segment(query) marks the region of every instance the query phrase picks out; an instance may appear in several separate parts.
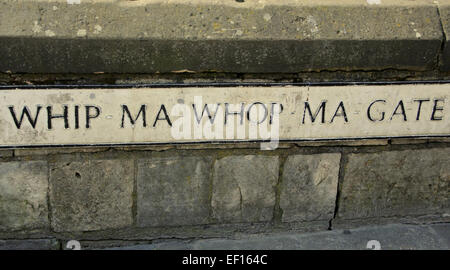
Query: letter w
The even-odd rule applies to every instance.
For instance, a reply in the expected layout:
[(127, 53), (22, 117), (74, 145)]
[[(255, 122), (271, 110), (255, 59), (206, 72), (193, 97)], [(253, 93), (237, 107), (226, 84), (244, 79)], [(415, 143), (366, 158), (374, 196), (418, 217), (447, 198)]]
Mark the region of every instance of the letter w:
[(219, 108), (220, 104), (221, 103), (218, 103), (215, 111), (213, 117), (211, 114), (208, 107), (208, 104), (205, 104), (200, 118), (199, 117), (197, 113), (196, 107), (195, 104), (192, 104), (196, 120), (199, 125), (201, 121), (206, 110), (206, 112), (208, 117), (211, 124), (213, 124)]
[(30, 112), (27, 106), (24, 106), (23, 110), (22, 108), (22, 113), (20, 119), (21, 120), (17, 120), (16, 114), (14, 108), (14, 106), (10, 106), (8, 107), (10, 111), (17, 129), (20, 129), (23, 121), (24, 116), (25, 114), (28, 119), (28, 120), (33, 128), (37, 127), (36, 126), (37, 121), (39, 113), (42, 107), (41, 106), (37, 106), (36, 116), (35, 116), (33, 120)]

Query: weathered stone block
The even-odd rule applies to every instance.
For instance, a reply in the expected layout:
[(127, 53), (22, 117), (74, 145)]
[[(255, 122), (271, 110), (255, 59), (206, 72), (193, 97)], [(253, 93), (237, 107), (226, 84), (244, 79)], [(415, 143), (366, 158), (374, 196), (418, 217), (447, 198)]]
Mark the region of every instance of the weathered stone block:
[(311, 147), (332, 146), (367, 146), (386, 145), (388, 144), (388, 140), (384, 139), (359, 139), (357, 140), (341, 140), (319, 141), (311, 141), (299, 142), (295, 143), (297, 146), (302, 147)]
[(13, 150), (0, 150), (0, 158), (6, 157), (10, 157), (13, 156)]
[(419, 215), (443, 213), (450, 208), (450, 148), (396, 151), (375, 153), (350, 154), (345, 168), (339, 205), (338, 217), (344, 219), (351, 219), (375, 217), (385, 217)]
[(210, 207), (210, 198), (211, 182), (209, 178), (212, 159), (211, 157), (172, 157), (168, 158), (155, 158), (138, 161), (137, 184), (138, 201), (137, 212), (138, 225), (142, 227), (149, 226), (170, 226), (204, 224), (208, 222)]
[(15, 149), (14, 152), (14, 156), (19, 157), (25, 156), (46, 155), (66, 154), (77, 153), (90, 153), (97, 152), (106, 151), (109, 149), (106, 147), (87, 147), (83, 148), (79, 147), (57, 147), (53, 148), (33, 148)]
[(332, 218), (334, 213), (338, 181), (340, 158), (340, 153), (334, 153), (330, 154), (302, 155), (288, 156), (283, 171), (280, 200), (280, 206), (283, 211), (282, 220), (284, 222), (301, 221), (328, 220)]
[(220, 222), (259, 222), (270, 221), (273, 217), (273, 211), (275, 203), (275, 188), (278, 180), (279, 168), (279, 162), (278, 157), (272, 156), (265, 156), (248, 155), (244, 156), (231, 156), (220, 159), (215, 162), (213, 182), (212, 207), (213, 218)]
[(48, 227), (48, 212), (47, 201), (48, 179), (47, 175), (48, 171), (48, 167), (46, 161), (28, 161), (26, 162), (5, 162), (0, 163), (0, 230), (12, 230), (35, 229), (44, 228)]
[(134, 172), (134, 163), (130, 160), (90, 160), (81, 162), (59, 162), (51, 164), (50, 177), (50, 197), (52, 209), (52, 226), (55, 231), (87, 231), (126, 227), (132, 224), (133, 220), (132, 215), (132, 199)]

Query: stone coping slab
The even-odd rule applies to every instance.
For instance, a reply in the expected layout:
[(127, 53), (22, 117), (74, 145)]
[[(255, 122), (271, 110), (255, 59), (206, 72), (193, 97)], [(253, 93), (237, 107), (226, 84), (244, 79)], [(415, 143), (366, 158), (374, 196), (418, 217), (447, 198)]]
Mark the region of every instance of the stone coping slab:
[[(24, 1), (0, 0), (0, 71), (16, 73), (162, 73), (179, 72), (292, 73), (306, 71), (339, 70), (381, 70), (392, 69), (424, 71), (437, 69), (439, 62), (445, 68), (449, 54), (441, 51), (444, 36), (438, 3), (430, 0), (412, 1), (365, 1), (361, 0), (329, 1), (247, 1), (243, 2), (199, 0), (191, 1), (92, 1), (78, 0), (56, 1)], [(445, 1), (443, 1), (441, 14), (445, 14)]]

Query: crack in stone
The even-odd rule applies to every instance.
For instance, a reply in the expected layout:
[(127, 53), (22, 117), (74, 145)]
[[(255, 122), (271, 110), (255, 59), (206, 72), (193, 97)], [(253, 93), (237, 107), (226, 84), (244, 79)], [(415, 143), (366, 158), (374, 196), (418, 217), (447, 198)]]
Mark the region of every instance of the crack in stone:
[(243, 198), (241, 189), (238, 182), (237, 181), (237, 185), (240, 195), (240, 210), (241, 222), (243, 219)]
[(341, 152), (340, 154), (341, 154), (339, 165), (338, 179), (337, 188), (336, 198), (335, 203), (335, 207), (334, 211), (333, 216), (329, 221), (329, 226), (328, 230), (332, 230), (333, 221), (336, 219), (339, 209), (339, 204), (340, 204), (342, 184), (344, 176), (345, 170), (345, 166), (347, 162), (347, 157), (345, 153)]

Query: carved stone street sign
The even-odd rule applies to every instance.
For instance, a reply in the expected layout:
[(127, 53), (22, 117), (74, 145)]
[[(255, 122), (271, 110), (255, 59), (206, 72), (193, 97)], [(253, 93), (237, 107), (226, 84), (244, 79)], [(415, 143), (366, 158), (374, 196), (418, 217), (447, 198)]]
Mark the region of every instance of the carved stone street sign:
[(406, 84), (402, 85), (308, 86), (244, 87), (232, 87), (220, 88), (214, 87), (110, 89), (22, 89), (0, 91), (0, 147), (50, 146), (57, 145), (98, 145), (212, 142), (261, 141), (293, 141), (402, 137), (425, 137), (450, 136), (450, 117), (449, 112), (450, 84)]

